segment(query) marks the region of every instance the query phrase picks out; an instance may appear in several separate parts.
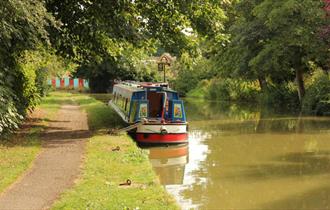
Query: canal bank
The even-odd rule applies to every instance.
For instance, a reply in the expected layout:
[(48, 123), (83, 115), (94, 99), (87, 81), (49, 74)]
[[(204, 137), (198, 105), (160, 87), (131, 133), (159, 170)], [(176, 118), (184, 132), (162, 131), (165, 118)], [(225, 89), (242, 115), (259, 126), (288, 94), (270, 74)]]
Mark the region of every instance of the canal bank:
[(88, 141), (86, 145), (86, 151), (83, 172), (73, 188), (64, 193), (52, 208), (55, 209), (179, 209), (175, 201), (172, 196), (168, 194), (160, 184), (158, 179), (151, 166), (146, 152), (137, 147), (133, 140), (125, 134), (122, 135), (110, 136), (107, 133), (109, 129), (122, 127), (121, 120), (114, 111), (103, 103), (96, 100), (86, 95), (80, 94), (55, 93), (62, 98), (67, 98), (76, 102), (87, 112), (88, 118), (88, 123), (93, 135)]

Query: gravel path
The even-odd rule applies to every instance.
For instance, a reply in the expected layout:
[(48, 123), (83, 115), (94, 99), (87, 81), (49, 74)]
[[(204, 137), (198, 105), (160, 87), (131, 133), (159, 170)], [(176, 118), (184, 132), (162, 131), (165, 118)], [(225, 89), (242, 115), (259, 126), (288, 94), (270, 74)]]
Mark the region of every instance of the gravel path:
[(43, 145), (42, 151), (34, 162), (32, 168), (27, 171), (18, 181), (11, 186), (5, 192), (0, 195), (0, 210), (22, 210), (31, 209), (35, 210), (42, 209), (49, 209), (54, 201), (59, 197), (61, 193), (72, 186), (79, 175), (84, 153), (84, 149), (85, 141), (89, 136), (86, 113), (80, 110), (79, 106), (75, 105), (63, 105), (55, 118), (50, 120), (48, 126), (47, 131), (42, 135)]

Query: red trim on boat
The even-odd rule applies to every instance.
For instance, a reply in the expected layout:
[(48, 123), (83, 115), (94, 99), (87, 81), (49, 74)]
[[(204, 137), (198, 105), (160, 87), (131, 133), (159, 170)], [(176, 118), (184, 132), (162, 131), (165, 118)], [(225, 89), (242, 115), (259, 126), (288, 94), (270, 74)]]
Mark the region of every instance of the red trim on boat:
[(184, 143), (188, 142), (188, 134), (186, 133), (165, 134), (149, 133), (136, 133), (136, 140), (140, 142), (147, 143)]

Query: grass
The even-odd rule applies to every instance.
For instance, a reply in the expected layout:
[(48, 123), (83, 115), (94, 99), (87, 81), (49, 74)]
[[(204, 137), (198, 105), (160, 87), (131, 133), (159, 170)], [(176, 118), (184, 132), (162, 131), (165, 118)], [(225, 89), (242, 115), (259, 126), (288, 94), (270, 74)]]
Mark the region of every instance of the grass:
[[(58, 201), (54, 205), (51, 209), (135, 209), (179, 209), (173, 198), (170, 196), (160, 184), (144, 151), (138, 148), (134, 142), (127, 135), (111, 136), (105, 134), (105, 130), (117, 127), (123, 126), (122, 122), (114, 111), (103, 103), (86, 95), (80, 94), (74, 94), (64, 97), (69, 97), (81, 106), (88, 113), (88, 121), (90, 129), (94, 131), (94, 135), (87, 143), (87, 148), (84, 167), (82, 175), (73, 188), (64, 193)], [(128, 186), (119, 186), (120, 183), (124, 183), (128, 179), (132, 180), (132, 185)], [(118, 146), (120, 147), (120, 151), (111, 151)]]
[(0, 192), (4, 191), (4, 189), (14, 182), (20, 175), (30, 167), (31, 163), (35, 158), (40, 150), (40, 142), (38, 138), (38, 133), (42, 129), (38, 128), (36, 129), (31, 129), (24, 137), (16, 135), (15, 138), (10, 139), (5, 142), (0, 143)]
[(25, 128), (19, 133), (0, 141), (0, 193), (4, 191), (7, 187), (17, 180), (26, 170), (30, 168), (33, 161), (36, 157), (40, 151), (41, 147), (41, 143), (39, 137), (39, 135), (43, 130), (46, 125), (47, 118), (53, 117), (56, 113), (60, 106), (58, 103), (54, 103), (54, 99), (58, 97), (53, 95), (52, 96), (46, 97), (38, 107), (37, 109), (40, 109), (47, 112), (45, 118), (40, 120), (37, 125), (32, 125), (27, 124)]
[(54, 117), (52, 114), (54, 114), (60, 109), (61, 105), (66, 104), (73, 104), (74, 102), (74, 100), (69, 96), (73, 95), (71, 93), (59, 92), (51, 92), (48, 96), (44, 98), (39, 106), (41, 109), (45, 109), (46, 110), (51, 114), (47, 116), (48, 117)]

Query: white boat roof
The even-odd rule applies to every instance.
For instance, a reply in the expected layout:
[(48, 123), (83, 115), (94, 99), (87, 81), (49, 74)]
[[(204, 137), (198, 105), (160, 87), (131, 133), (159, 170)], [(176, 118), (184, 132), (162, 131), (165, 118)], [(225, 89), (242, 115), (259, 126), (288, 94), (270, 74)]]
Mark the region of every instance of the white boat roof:
[(113, 93), (117, 93), (125, 97), (126, 97), (130, 98), (134, 92), (143, 91), (144, 91), (144, 88), (161, 87), (166, 88), (167, 91), (174, 91), (169, 88), (168, 89), (168, 84), (166, 83), (144, 82), (126, 81), (125, 81), (114, 85)]

